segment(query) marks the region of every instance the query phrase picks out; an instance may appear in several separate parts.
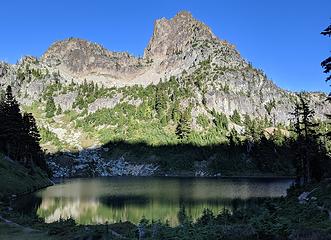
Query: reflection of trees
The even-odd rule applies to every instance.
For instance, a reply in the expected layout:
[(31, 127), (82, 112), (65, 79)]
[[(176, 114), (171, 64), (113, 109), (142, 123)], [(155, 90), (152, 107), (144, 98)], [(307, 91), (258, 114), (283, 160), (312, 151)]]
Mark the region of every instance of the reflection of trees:
[[(125, 178), (76, 180), (62, 184), (56, 185), (46, 189), (37, 195), (41, 197), (42, 201), (37, 211), (38, 216), (45, 219), (46, 222), (52, 222), (57, 221), (61, 218), (65, 219), (72, 218), (79, 224), (95, 224), (108, 222), (112, 223), (120, 221), (129, 221), (133, 223), (138, 223), (144, 217), (150, 220), (160, 220), (164, 222), (168, 220), (170, 225), (178, 225), (177, 215), (180, 205), (185, 205), (186, 214), (194, 220), (202, 214), (203, 210), (207, 208), (211, 210), (216, 214), (225, 209), (231, 210), (233, 208), (243, 207), (246, 203), (242, 201), (250, 198), (279, 196), (283, 194), (291, 182), (287, 180), (273, 181), (268, 182), (266, 179), (260, 182), (256, 180), (224, 179), (220, 181), (219, 179), (166, 178)], [(243, 200), (231, 201), (238, 198)]]
[(148, 205), (149, 201), (150, 200), (146, 197), (140, 196), (108, 196), (104, 197), (101, 197), (99, 200), (101, 203), (111, 208), (116, 208), (121, 209), (125, 208), (125, 206), (129, 205), (144, 206)]
[[(168, 219), (170, 225), (177, 225), (178, 223), (177, 215), (179, 210), (179, 202), (162, 203), (156, 201), (152, 201), (147, 204), (135, 203), (131, 200), (127, 201), (120, 199), (120, 204), (124, 204), (123, 207), (119, 207), (113, 204), (106, 204), (101, 201), (93, 200), (85, 200), (69, 198), (44, 198), (36, 214), (48, 223), (64, 219), (73, 218), (78, 224), (99, 224), (107, 222), (112, 223), (123, 221), (129, 221), (138, 224), (142, 217), (152, 220), (159, 220), (165, 223)], [(222, 205), (218, 202), (213, 201), (209, 203), (201, 203), (194, 204), (193, 202), (184, 204), (188, 215), (194, 220), (198, 218), (206, 208), (211, 209), (215, 214), (224, 209), (228, 209), (228, 206)], [(111, 198), (106, 200), (111, 201)]]

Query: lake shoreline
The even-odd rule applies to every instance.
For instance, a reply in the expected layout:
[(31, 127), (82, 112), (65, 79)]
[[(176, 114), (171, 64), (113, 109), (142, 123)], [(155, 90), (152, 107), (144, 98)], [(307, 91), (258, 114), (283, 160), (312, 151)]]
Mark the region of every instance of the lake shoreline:
[[(58, 184), (36, 193), (36, 203), (40, 206), (37, 213), (49, 223), (65, 218), (72, 218), (80, 224), (86, 224), (113, 223), (123, 221), (129, 221), (136, 224), (144, 217), (164, 222), (169, 221), (170, 226), (177, 226), (177, 215), (181, 206), (185, 205), (193, 220), (198, 218), (206, 207), (216, 214), (226, 209), (232, 210), (232, 200), (239, 204), (251, 199), (254, 203), (255, 199), (268, 198), (277, 198), (287, 195), (287, 190), (293, 183), (293, 178), (239, 178), (165, 177), (129, 177), (106, 177), (92, 178), (58, 179), (54, 181)], [(30, 209), (22, 201), (19, 206), (26, 206), (22, 209)], [(93, 218), (89, 213), (93, 211)], [(30, 202), (34, 201), (32, 197)]]
[[(30, 227), (38, 230), (43, 237), (42, 239), (63, 239), (64, 235), (68, 240), (78, 236), (89, 236), (97, 234), (104, 234), (113, 230), (120, 234), (125, 238), (131, 239), (133, 237), (139, 226), (131, 222), (126, 222), (92, 225), (86, 224), (82, 225), (75, 223), (72, 219), (60, 221), (61, 222), (47, 223), (37, 221), (35, 217), (31, 216), (24, 220), (16, 209), (9, 211), (2, 205), (0, 212), (2, 214), (8, 219), (25, 227)], [(289, 195), (284, 198), (278, 199), (266, 199), (259, 203), (259, 207), (265, 211), (272, 211), (265, 208), (272, 203), (280, 208), (275, 209), (284, 209), (276, 212), (277, 216), (283, 212), (285, 215), (280, 215), (284, 218), (286, 215), (292, 222), (297, 218), (297, 214), (301, 214), (305, 216), (311, 214), (314, 210), (307, 204), (299, 204), (297, 200), (297, 196), (300, 192), (314, 189), (318, 186), (312, 186), (311, 187), (293, 191), (293, 188)], [(313, 227), (314, 233), (324, 236), (325, 232), (322, 228), (326, 222), (311, 220), (308, 225), (312, 226), (311, 221), (314, 225)], [(177, 235), (182, 228), (181, 226), (170, 228), (160, 223), (161, 228), (158, 229), (164, 233)], [(281, 234), (289, 235), (294, 231), (300, 231), (294, 225), (290, 225), (290, 229), (284, 233), (274, 229), (267, 233), (271, 236), (278, 236)], [(260, 234), (267, 234), (261, 224), (257, 224), (253, 229)], [(234, 222), (226, 222), (226, 226), (230, 227), (230, 230), (238, 225)], [(151, 223), (146, 226), (146, 231), (152, 232), (155, 226)], [(191, 227), (197, 230), (201, 228), (199, 224), (192, 222), (193, 226)], [(292, 209), (301, 209), (301, 208), (306, 210), (298, 213)], [(324, 215), (320, 212), (313, 212), (321, 216)], [(253, 219), (259, 219), (259, 215), (257, 216), (253, 216)], [(215, 228), (211, 228), (210, 231), (214, 232)], [(166, 177), (167, 179), (171, 179), (173, 177)], [(222, 227), (222, 223), (216, 223), (218, 224)], [(232, 233), (236, 233), (234, 228)], [(227, 179), (230, 177), (226, 177), (222, 179)], [(305, 215), (304, 214), (309, 210), (309, 212)], [(284, 177), (279, 178), (284, 180)], [(6, 236), (6, 231), (4, 231), (5, 236)], [(138, 177), (132, 177), (133, 179)], [(304, 220), (308, 222), (310, 220)], [(117, 177), (118, 179), (122, 177)]]
[[(288, 180), (292, 180), (294, 184), (295, 177), (291, 176), (198, 176), (176, 175), (166, 176), (162, 175), (158, 175), (156, 176), (106, 176), (86, 177), (82, 177), (60, 178), (53, 178), (49, 179), (53, 182), (53, 185), (55, 185), (63, 183), (69, 181), (80, 180), (78, 179), (89, 181), (87, 180), (95, 179), (99, 179), (103, 180), (110, 179), (126, 179), (130, 178), (135, 179), (169, 179), (167, 180), (176, 179), (190, 179), (203, 180), (203, 179), (207, 180), (211, 179), (220, 180), (234, 180), (241, 181), (248, 180), (263, 181), (284, 180), (284, 181)], [(36, 192), (39, 190), (44, 189), (42, 188), (35, 191)], [(31, 194), (35, 192), (32, 192), (28, 194)], [(45, 188), (49, 187), (50, 186), (46, 186)]]
[(149, 178), (172, 179), (218, 179), (241, 180), (239, 179), (246, 180), (260, 180), (258, 179), (265, 180), (275, 180), (279, 179), (286, 180), (293, 180), (296, 178), (293, 176), (259, 176), (261, 175), (255, 176), (203, 176), (183, 175), (158, 175), (154, 176), (107, 176), (85, 177), (76, 177), (54, 178), (48, 178), (49, 182), (46, 184), (38, 187), (32, 190), (25, 192), (12, 193), (8, 198), (8, 200), (3, 199), (4, 202), (14, 201), (25, 196), (35, 193), (39, 191), (48, 187), (63, 183), (67, 180), (84, 179), (84, 180), (95, 179), (105, 179), (112, 178), (116, 179), (123, 178)]
[(164, 175), (142, 176), (135, 176), (129, 175), (127, 176), (107, 176), (85, 177), (80, 177), (76, 176), (72, 177), (54, 178), (50, 178), (51, 181), (55, 184), (60, 183), (61, 181), (77, 179), (97, 179), (118, 178), (167, 178), (172, 179), (177, 178), (186, 179), (184, 178), (191, 179), (193, 178), (198, 179), (254, 179), (256, 180), (261, 179), (268, 180), (266, 179), (274, 180), (279, 179), (290, 180), (294, 180), (296, 176), (267, 176), (269, 175), (261, 176), (260, 175), (254, 176), (247, 175), (242, 176), (238, 175), (234, 176), (204, 176), (182, 175)]

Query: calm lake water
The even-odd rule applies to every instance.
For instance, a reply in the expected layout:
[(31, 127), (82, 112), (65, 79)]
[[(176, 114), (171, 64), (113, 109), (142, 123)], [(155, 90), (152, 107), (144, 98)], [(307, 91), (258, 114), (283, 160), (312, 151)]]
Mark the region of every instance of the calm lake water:
[(28, 200), (24, 200), (24, 204), (34, 211), (48, 223), (64, 219), (72, 218), (79, 224), (98, 224), (107, 222), (112, 223), (122, 221), (130, 221), (137, 224), (144, 217), (150, 220), (160, 220), (173, 226), (178, 224), (177, 215), (181, 205), (185, 206), (187, 215), (195, 219), (201, 215), (203, 209), (208, 208), (217, 214), (225, 209), (233, 209), (234, 205), (243, 204), (247, 199), (266, 197), (277, 197), (286, 195), (286, 190), (292, 183), (292, 179), (283, 179), (231, 178), (227, 179), (219, 178), (182, 178), (148, 177), (113, 177), (109, 178), (81, 179), (71, 179), (47, 188), (36, 193)]

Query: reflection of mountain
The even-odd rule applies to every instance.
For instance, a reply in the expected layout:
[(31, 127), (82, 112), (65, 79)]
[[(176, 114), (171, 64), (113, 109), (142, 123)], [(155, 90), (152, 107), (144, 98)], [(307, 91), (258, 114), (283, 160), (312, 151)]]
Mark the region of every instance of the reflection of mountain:
[(70, 180), (62, 184), (52, 186), (43, 191), (38, 195), (41, 197), (48, 197), (85, 198), (89, 199), (94, 197), (100, 199), (101, 197), (116, 196), (144, 196), (150, 198), (166, 199), (167, 201), (176, 200), (179, 198), (201, 200), (206, 200), (223, 198), (233, 199), (237, 198), (244, 199), (259, 197), (274, 197), (286, 194), (286, 189), (292, 180), (271, 180), (265, 179), (261, 180), (253, 179), (219, 179), (211, 178), (207, 179), (185, 178), (162, 178), (116, 177), (115, 178), (79, 179)]
[[(185, 178), (131, 178), (123, 177), (119, 178), (91, 179), (75, 179), (48, 188), (38, 193), (38, 197), (42, 199), (41, 203), (37, 211), (38, 216), (45, 219), (46, 222), (53, 222), (62, 219), (73, 218), (78, 224), (95, 224), (108, 222), (112, 223), (120, 221), (130, 221), (137, 224), (144, 217), (151, 220), (159, 220), (164, 221), (168, 220), (171, 225), (177, 225), (177, 214), (181, 204), (185, 205), (188, 215), (195, 219), (202, 213), (203, 209), (208, 208), (217, 213), (225, 208), (232, 209), (232, 199), (240, 199), (244, 200), (261, 197), (272, 197), (284, 195), (286, 193), (286, 189), (290, 184), (292, 180), (276, 180), (270, 181), (265, 179), (262, 181), (252, 179), (248, 180), (232, 179), (207, 179)], [(233, 207), (242, 206), (242, 202), (238, 200)]]
[[(166, 202), (161, 203), (157, 201), (147, 201), (148, 204), (141, 204), (141, 198), (138, 198), (136, 203), (132, 197), (129, 202), (120, 200), (121, 207), (115, 202), (120, 199), (109, 198), (107, 204), (105, 204), (98, 200), (93, 199), (81, 201), (81, 199), (55, 198), (44, 198), (40, 206), (37, 211), (37, 215), (42, 218), (48, 223), (54, 222), (59, 220), (72, 218), (79, 224), (99, 224), (107, 222), (112, 223), (123, 221), (129, 221), (137, 224), (144, 217), (148, 219), (159, 220), (163, 222), (169, 221), (169, 224), (173, 226), (178, 224), (177, 215), (179, 208), (179, 203), (170, 202), (166, 203)], [(199, 217), (204, 209), (208, 208), (215, 213), (230, 207), (219, 204), (199, 203), (201, 204), (191, 204), (185, 205), (186, 209), (188, 215), (195, 219)], [(114, 203), (110, 203), (113, 199)]]

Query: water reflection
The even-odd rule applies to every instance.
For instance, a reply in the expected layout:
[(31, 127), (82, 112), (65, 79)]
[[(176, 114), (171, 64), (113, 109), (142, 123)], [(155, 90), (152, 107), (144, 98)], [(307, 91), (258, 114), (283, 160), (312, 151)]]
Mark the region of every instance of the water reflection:
[(285, 195), (288, 188), (292, 181), (288, 179), (215, 179), (189, 178), (153, 178), (113, 177), (115, 178), (81, 179), (68, 180), (64, 182), (48, 188), (37, 193), (36, 198), (41, 199), (37, 211), (37, 215), (49, 223), (63, 219), (73, 218), (79, 224), (98, 224), (107, 222), (112, 223), (122, 221), (130, 221), (137, 224), (144, 217), (151, 220), (167, 221), (173, 226), (178, 224), (177, 214), (181, 205), (185, 205), (187, 215), (195, 219), (201, 215), (203, 209), (208, 208), (216, 214), (224, 209), (232, 210), (231, 201), (234, 199), (240, 199), (244, 200), (252, 198), (267, 197), (275, 197)]

